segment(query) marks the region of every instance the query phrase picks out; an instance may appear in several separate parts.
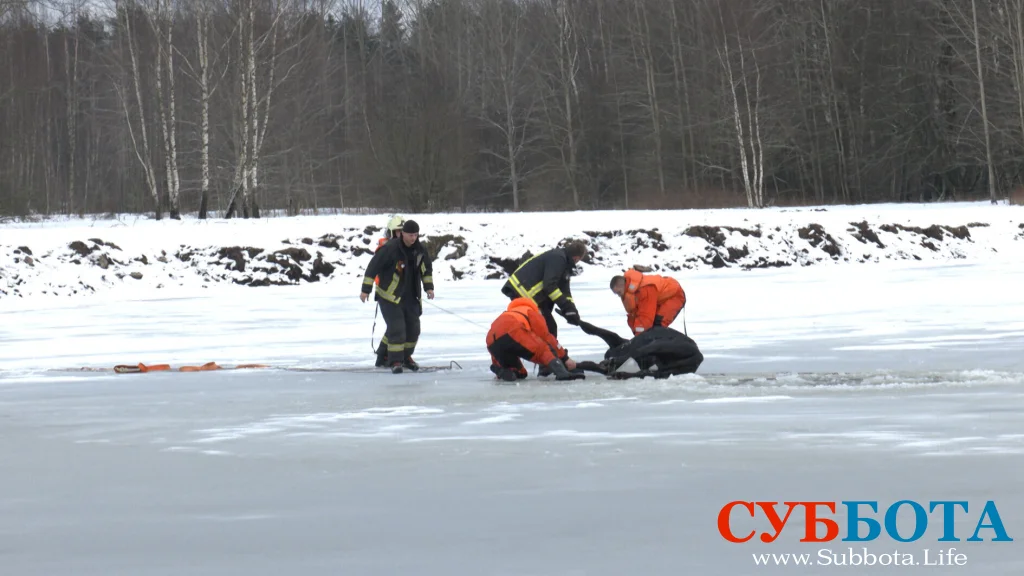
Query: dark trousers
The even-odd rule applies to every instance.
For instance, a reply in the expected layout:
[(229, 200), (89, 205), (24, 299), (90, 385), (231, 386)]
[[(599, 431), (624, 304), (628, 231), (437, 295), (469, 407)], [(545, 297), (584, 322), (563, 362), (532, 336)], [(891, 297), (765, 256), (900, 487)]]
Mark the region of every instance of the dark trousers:
[[(555, 306), (554, 302), (550, 300), (545, 300), (538, 304), (538, 308), (543, 318), (545, 319), (548, 331), (557, 339), (557, 325), (554, 318), (553, 313)], [(539, 366), (538, 373), (539, 376), (546, 376), (551, 374), (551, 370), (546, 366)], [(511, 294), (505, 293), (511, 300), (515, 300), (521, 296), (514, 292)]]
[[(522, 362), (523, 359), (530, 360), (534, 354), (527, 348), (518, 342), (508, 333), (497, 338), (488, 344), (487, 349), (491, 356), (492, 362), (491, 371), (500, 376), (503, 376), (502, 372), (512, 375), (519, 379), (527, 377), (528, 373)], [(509, 376), (509, 380), (514, 379)]]
[(380, 312), (387, 326), (385, 334), (378, 349), (377, 365), (401, 363), (412, 356), (415, 349), (420, 332), (420, 318), (421, 310), (419, 302), (413, 297), (407, 297), (399, 304), (383, 301), (379, 302)]
[[(539, 311), (546, 322), (547, 327), (550, 333), (557, 338), (557, 325), (555, 321), (553, 313), (555, 306), (554, 302), (549, 300), (545, 300), (538, 304)], [(522, 297), (518, 294), (514, 292), (510, 295), (506, 293), (506, 296), (513, 300)]]

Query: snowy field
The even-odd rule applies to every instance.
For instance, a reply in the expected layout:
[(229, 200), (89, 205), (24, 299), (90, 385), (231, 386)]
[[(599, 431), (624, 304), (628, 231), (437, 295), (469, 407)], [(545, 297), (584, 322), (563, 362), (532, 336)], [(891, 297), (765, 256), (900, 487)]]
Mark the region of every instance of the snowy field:
[[(906, 573), (908, 566), (758, 566), (754, 554), (806, 553), (819, 563), (819, 551), (893, 553), (921, 564), (954, 547), (967, 564), (910, 568), (911, 573), (1009, 575), (1023, 574), (1024, 494), (1019, 479), (1024, 470), (1024, 242), (1014, 232), (1024, 213), (1008, 206), (856, 207), (789, 213), (737, 211), (680, 213), (699, 225), (791, 230), (780, 242), (800, 254), (798, 230), (816, 219), (828, 231), (854, 220), (915, 226), (990, 224), (971, 228), (971, 242), (916, 252), (920, 237), (882, 238), (892, 258), (848, 259), (859, 240), (830, 231), (841, 254), (778, 268), (698, 265), (673, 272), (687, 290), (686, 328), (707, 358), (697, 374), (662, 380), (609, 381), (595, 375), (569, 385), (532, 377), (518, 386), (497, 385), (487, 367), (485, 329), (508, 301), (470, 253), (453, 261), (474, 274), (438, 283), (436, 300), (424, 303), (423, 334), (415, 357), (422, 365), (457, 365), (451, 371), (396, 375), (344, 370), (372, 366), (372, 348), (385, 326), (358, 297), (358, 267), (298, 286), (250, 287), (181, 273), (181, 284), (95, 283), (95, 269), (58, 261), (58, 246), (99, 233), (53, 223), (0, 226), (0, 251), (22, 245), (55, 254), (45, 273), (31, 277), (23, 297), (0, 298), (0, 574), (19, 575), (487, 575), (516, 576), (818, 574)], [(897, 542), (884, 533), (874, 542), (799, 543), (804, 520), (795, 513), (777, 543), (729, 544), (718, 533), (718, 511), (733, 500), (878, 500), (882, 508), (899, 500), (969, 500), (969, 512), (956, 514), (956, 542), (942, 542), (941, 512), (931, 513), (926, 534), (915, 542)], [(688, 248), (667, 215), (628, 213), (623, 226), (658, 217), (668, 249), (627, 253), (622, 246), (603, 246), (610, 261), (586, 266), (572, 287), (584, 320), (627, 334), (621, 306), (607, 287), (609, 276), (629, 257), (684, 263), (707, 247)], [(327, 234), (332, 226), (281, 220), (261, 243), (256, 223), (208, 224), (231, 234), (196, 238), (197, 223), (144, 223), (134, 236), (124, 227), (104, 228), (102, 239), (150, 257), (180, 244), (269, 246), (270, 240)], [(226, 367), (255, 361), (277, 368), (196, 373), (112, 374), (116, 364), (197, 365), (212, 361)], [(576, 359), (600, 359), (603, 343), (560, 321), (560, 339)], [(981, 529), (982, 542), (969, 542), (985, 500), (994, 500), (1012, 543), (991, 542), (993, 530)], [(67, 296), (37, 289), (86, 277), (98, 290)], [(771, 529), (734, 513), (736, 532)], [(580, 223), (549, 233), (553, 242), (590, 227)], [(431, 217), (471, 229), (470, 216)], [(900, 531), (910, 535), (909, 510), (901, 511)], [(167, 230), (191, 229), (188, 242)], [(475, 250), (486, 237), (466, 234)], [(508, 246), (513, 257), (533, 246)], [(834, 515), (846, 536), (845, 512)]]

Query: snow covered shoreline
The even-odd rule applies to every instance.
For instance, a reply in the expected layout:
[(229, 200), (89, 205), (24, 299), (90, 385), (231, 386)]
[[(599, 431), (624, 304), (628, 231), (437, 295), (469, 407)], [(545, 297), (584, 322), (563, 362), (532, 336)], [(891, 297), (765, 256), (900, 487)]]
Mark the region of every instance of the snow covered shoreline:
[[(644, 264), (658, 271), (744, 269), (908, 261), (980, 261), (1024, 256), (1024, 207), (975, 203), (920, 205), (876, 205), (772, 209), (405, 215), (420, 222), (423, 239), (435, 256), (434, 277), (438, 282), (504, 278), (522, 258), (572, 238), (586, 240), (592, 253), (582, 268), (608, 270)], [(369, 260), (387, 217), (379, 214), (266, 218), (257, 220), (158, 221), (132, 216), (113, 219), (0, 224), (0, 300), (20, 297), (89, 295), (112, 291), (142, 294), (166, 288), (192, 289), (221, 284), (258, 286), (357, 281)]]

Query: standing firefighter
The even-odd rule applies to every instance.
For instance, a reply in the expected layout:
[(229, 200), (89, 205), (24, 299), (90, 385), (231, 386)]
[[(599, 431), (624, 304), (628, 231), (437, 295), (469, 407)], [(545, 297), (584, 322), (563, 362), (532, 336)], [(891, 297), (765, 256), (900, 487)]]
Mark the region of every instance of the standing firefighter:
[(619, 276), (614, 276), (610, 283), (610, 289), (621, 298), (627, 314), (627, 323), (635, 336), (656, 326), (669, 327), (685, 306), (686, 296), (679, 282), (672, 278), (651, 274), (645, 274), (638, 270), (632, 269)]
[[(402, 226), (400, 237), (390, 240), (375, 253), (365, 271), (360, 296), (361, 302), (366, 302), (371, 291), (375, 291), (375, 297), (387, 327), (384, 339), (387, 352), (386, 364), (390, 366), (393, 373), (401, 373), (405, 367), (416, 372), (418, 365), (412, 358), (420, 332), (420, 319), (422, 308), (421, 284), (429, 299), (434, 299), (431, 259), (418, 239), (419, 227), (415, 221), (407, 220)], [(379, 284), (375, 285), (374, 277), (380, 277)]]
[[(390, 218), (386, 226), (385, 235), (378, 239), (378, 243), (374, 253), (379, 252), (389, 241), (401, 238), (402, 228), (405, 221), (403, 217), (396, 215)], [(386, 365), (387, 361), (387, 337), (385, 336), (381, 340), (376, 352), (376, 358), (375, 367), (382, 367)], [(380, 278), (376, 275), (374, 282), (376, 286), (380, 286)]]
[(502, 287), (502, 293), (513, 300), (522, 297), (531, 299), (536, 303), (547, 324), (550, 333), (557, 338), (557, 327), (552, 313), (556, 304), (569, 324), (578, 325), (580, 316), (572, 297), (570, 287), (570, 281), (575, 265), (586, 255), (586, 247), (582, 242), (574, 241), (568, 243), (565, 247), (553, 249), (527, 259), (510, 277)]
[(494, 320), (486, 337), (487, 349), (491, 357), (491, 370), (501, 380), (511, 382), (525, 378), (528, 374), (522, 362), (524, 359), (548, 368), (560, 381), (581, 378), (583, 374), (571, 374), (570, 370), (575, 370), (576, 364), (547, 328), (547, 322), (540, 313), (537, 305), (532, 299), (520, 297), (513, 300), (504, 311)]

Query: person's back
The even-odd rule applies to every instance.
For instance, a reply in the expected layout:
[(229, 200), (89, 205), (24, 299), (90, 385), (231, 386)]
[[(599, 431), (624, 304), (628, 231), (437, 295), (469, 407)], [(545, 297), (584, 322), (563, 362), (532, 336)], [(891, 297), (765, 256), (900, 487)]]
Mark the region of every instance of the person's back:
[(609, 288), (618, 295), (627, 314), (627, 323), (634, 334), (639, 334), (656, 326), (669, 327), (686, 304), (686, 297), (681, 285), (678, 281), (670, 277), (644, 273), (635, 269), (631, 269), (618, 276), (613, 277)]
[(567, 352), (547, 328), (547, 322), (540, 312), (536, 303), (532, 299), (520, 297), (511, 301), (505, 310), (493, 321), (486, 337), (486, 344), (492, 360), (491, 369), (501, 380), (510, 381), (524, 378), (528, 375), (522, 363), (524, 359), (546, 367), (560, 380), (574, 378), (569, 372), (576, 364), (569, 358)]
[(502, 293), (511, 299), (523, 297), (534, 301), (547, 322), (549, 331), (557, 337), (557, 326), (550, 312), (557, 306), (572, 325), (580, 318), (571, 294), (570, 281), (574, 267), (586, 255), (586, 246), (576, 240), (563, 247), (547, 250), (524, 261), (510, 276), (502, 287)]

